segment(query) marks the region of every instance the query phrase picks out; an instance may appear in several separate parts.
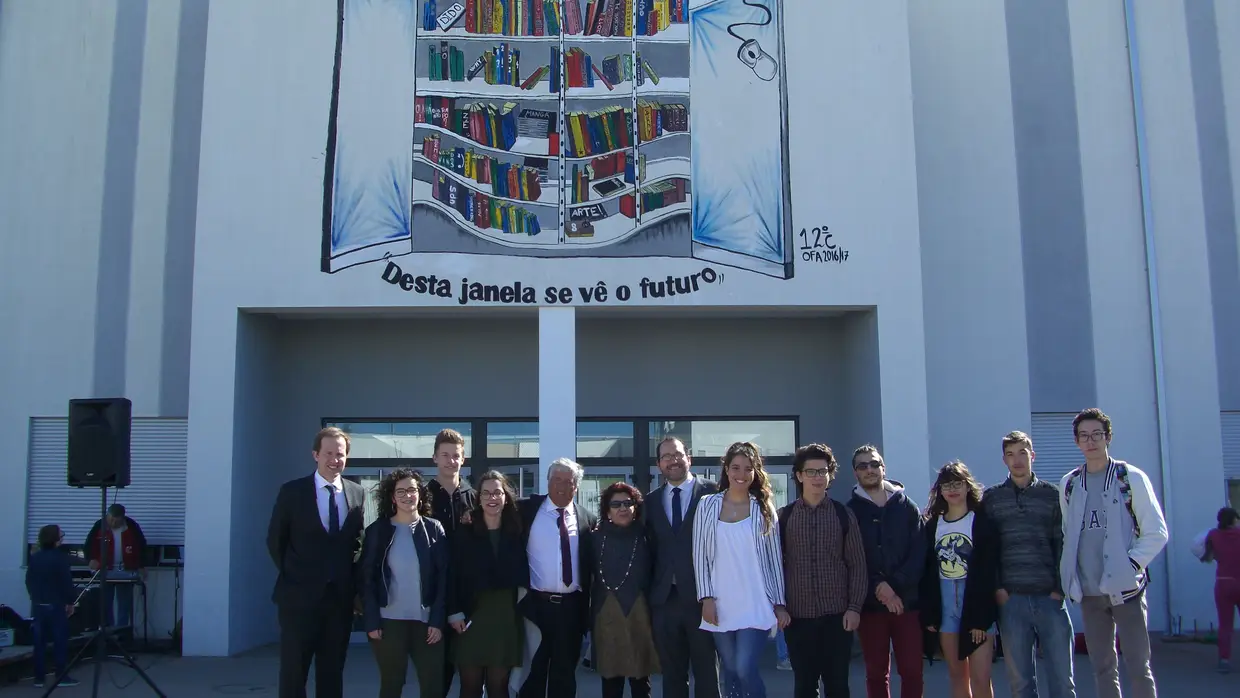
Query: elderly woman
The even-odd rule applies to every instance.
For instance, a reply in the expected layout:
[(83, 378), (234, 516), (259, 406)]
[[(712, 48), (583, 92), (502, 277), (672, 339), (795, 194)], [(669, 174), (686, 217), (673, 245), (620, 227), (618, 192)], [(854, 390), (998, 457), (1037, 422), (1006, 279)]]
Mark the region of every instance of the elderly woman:
[(642, 517), (642, 494), (628, 483), (616, 482), (605, 489), (601, 497), (599, 523), (594, 535), (590, 564), (595, 576), (591, 597), (592, 664), (601, 678), (603, 698), (622, 698), (627, 677), (632, 698), (649, 698), (651, 691), (650, 675), (659, 671), (648, 604), (646, 598), (650, 583), (652, 558)]

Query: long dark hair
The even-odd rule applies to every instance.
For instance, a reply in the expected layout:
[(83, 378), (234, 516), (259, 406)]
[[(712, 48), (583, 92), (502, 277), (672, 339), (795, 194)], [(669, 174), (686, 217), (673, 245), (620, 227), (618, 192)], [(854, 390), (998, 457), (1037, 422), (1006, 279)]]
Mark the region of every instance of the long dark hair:
[(504, 503), (501, 513), (501, 531), (508, 536), (517, 537), (521, 535), (523, 527), (517, 507), (517, 496), (514, 489), (504, 474), (495, 470), (489, 470), (480, 477), (477, 483), (478, 498), (471, 512), (471, 522), (474, 532), (484, 535), (488, 532), (483, 512), (483, 487), (486, 482), (491, 481), (498, 482), (504, 494)]
[(747, 490), (758, 502), (763, 519), (763, 534), (770, 534), (774, 517), (773, 497), (768, 477), (764, 470), (763, 461), (759, 452), (758, 446), (750, 442), (735, 442), (730, 446), (721, 460), (721, 475), (719, 483), (719, 492), (726, 492), (729, 487), (729, 481), (727, 471), (732, 461), (738, 456), (745, 456), (750, 460), (754, 468), (754, 477)]
[(946, 464), (940, 468), (935, 482), (930, 491), (929, 500), (926, 512), (926, 518), (930, 519), (936, 516), (944, 516), (948, 509), (948, 502), (942, 497), (941, 488), (943, 484), (954, 482), (964, 482), (966, 486), (966, 505), (969, 511), (976, 511), (981, 507), (982, 488), (979, 482), (974, 478), (966, 465), (959, 459)]
[(418, 503), (417, 512), (422, 516), (430, 517), (432, 513), (431, 503), (420, 473), (410, 468), (400, 467), (388, 472), (379, 483), (375, 495), (379, 518), (383, 519), (395, 517), (396, 511), (394, 501), (396, 486), (401, 480), (408, 479), (412, 480), (418, 491)]

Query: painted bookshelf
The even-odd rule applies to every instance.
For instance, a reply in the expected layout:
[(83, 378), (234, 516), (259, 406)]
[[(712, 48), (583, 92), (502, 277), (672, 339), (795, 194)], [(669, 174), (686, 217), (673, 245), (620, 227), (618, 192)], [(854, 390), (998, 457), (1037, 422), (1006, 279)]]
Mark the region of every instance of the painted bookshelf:
[(690, 217), (689, 59), (688, 0), (419, 0), (419, 22), (415, 30), (415, 124), (413, 205), (433, 208), (473, 235), (508, 247), (539, 248), (555, 247), (592, 248), (618, 243), (645, 228), (678, 216)]

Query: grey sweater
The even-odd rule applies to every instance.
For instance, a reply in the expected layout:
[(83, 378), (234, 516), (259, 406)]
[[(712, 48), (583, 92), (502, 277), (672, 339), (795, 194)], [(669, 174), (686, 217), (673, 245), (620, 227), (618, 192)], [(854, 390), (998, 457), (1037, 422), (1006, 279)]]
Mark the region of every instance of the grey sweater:
[(1043, 595), (1062, 592), (1058, 571), (1063, 545), (1062, 515), (1059, 503), (1059, 490), (1053, 483), (1038, 480), (1036, 474), (1026, 488), (1018, 488), (1009, 477), (1004, 483), (986, 488), (983, 497), (983, 508), (997, 529), (1000, 548), (998, 552), (998, 586), (1012, 594)]

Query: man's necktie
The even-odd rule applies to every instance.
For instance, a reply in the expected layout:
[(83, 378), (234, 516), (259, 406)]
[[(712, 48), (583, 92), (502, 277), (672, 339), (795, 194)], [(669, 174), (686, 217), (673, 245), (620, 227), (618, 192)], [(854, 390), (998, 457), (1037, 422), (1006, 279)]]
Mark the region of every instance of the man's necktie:
[(328, 517), (329, 521), (328, 528), (328, 532), (333, 535), (337, 534), (340, 529), (339, 513), (335, 496), (337, 488), (333, 485), (329, 484), (325, 486), (329, 493), (328, 510)]
[(566, 512), (565, 508), (557, 508), (559, 516), (558, 520), (560, 541), (561, 559), (561, 568), (562, 582), (567, 587), (571, 587), (573, 580), (573, 575), (569, 534), (566, 523)]
[(681, 491), (680, 487), (675, 487), (672, 492), (673, 496), (672, 509), (672, 528), (674, 533), (678, 533), (682, 524), (683, 520), (681, 497)]

